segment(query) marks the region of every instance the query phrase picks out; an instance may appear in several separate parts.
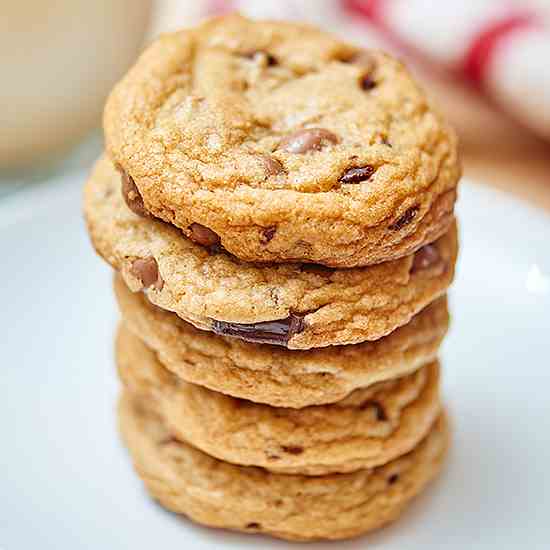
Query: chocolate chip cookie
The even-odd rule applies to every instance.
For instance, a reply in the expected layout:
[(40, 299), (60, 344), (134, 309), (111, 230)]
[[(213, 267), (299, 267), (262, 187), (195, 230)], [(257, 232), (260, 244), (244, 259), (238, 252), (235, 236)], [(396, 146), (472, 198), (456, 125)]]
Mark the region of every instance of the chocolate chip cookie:
[(382, 465), (408, 452), (424, 438), (439, 415), (439, 365), (434, 362), (408, 375), (376, 384), (365, 389), (356, 390), (342, 400), (332, 405), (315, 406), (298, 409), (269, 406), (227, 396), (181, 380), (163, 367), (153, 352), (135, 336), (121, 326), (117, 337), (116, 354), (119, 375), (126, 388), (135, 398), (154, 402), (157, 411), (174, 438), (185, 441), (208, 454), (225, 461), (243, 465), (260, 466), (274, 472), (313, 475), (348, 472)]
[(406, 323), (417, 313), (444, 293), (453, 279), (457, 247), (456, 226), (452, 225), (448, 232), (433, 243), (406, 257), (374, 266), (348, 269), (335, 269), (309, 264), (246, 264), (220, 249), (203, 247), (184, 237), (178, 229), (166, 223), (136, 215), (127, 206), (122, 198), (117, 173), (108, 159), (100, 159), (85, 188), (85, 212), (92, 241), (99, 254), (121, 273), (128, 286), (134, 291), (144, 291), (151, 302), (164, 309), (172, 311), (199, 328), (255, 342), (276, 344), (293, 349), (349, 344), (378, 339)]
[(241, 531), (265, 533), (288, 540), (308, 540), (349, 538), (380, 527), (396, 519), (412, 500), (440, 471), (448, 443), (448, 429), (444, 416), (440, 418), (428, 435), (417, 447), (407, 454), (382, 466), (350, 473), (321, 476), (304, 476), (271, 473), (262, 468), (233, 465), (211, 457), (187, 444), (174, 438), (155, 411), (153, 403), (124, 396), (119, 407), (120, 429), (137, 471), (151, 495), (167, 508), (202, 524)]
[(260, 403), (295, 408), (336, 402), (343, 399), (354, 390), (367, 387), (379, 382), (406, 375), (435, 359), (441, 342), (447, 330), (448, 318), (446, 299), (441, 298), (414, 317), (409, 323), (380, 340), (349, 346), (340, 346), (302, 351), (292, 351), (278, 346), (251, 344), (232, 338), (218, 336), (195, 328), (175, 315), (152, 305), (143, 293), (131, 293), (118, 275), (115, 280), (115, 292), (125, 326), (141, 339), (157, 354), (164, 366), (183, 380), (204, 386), (218, 392)]
[(253, 262), (312, 262), (334, 267), (364, 266), (405, 257), (444, 234), (452, 224), (457, 182), (460, 176), (455, 134), (437, 112), (400, 62), (380, 52), (360, 50), (312, 27), (290, 23), (249, 20), (238, 15), (209, 20), (197, 28), (165, 35), (152, 44), (111, 94), (105, 110), (104, 123), (107, 152), (120, 171), (116, 184), (124, 188), (128, 204), (138, 215), (161, 219), (175, 225), (202, 247), (219, 246), (243, 260)]

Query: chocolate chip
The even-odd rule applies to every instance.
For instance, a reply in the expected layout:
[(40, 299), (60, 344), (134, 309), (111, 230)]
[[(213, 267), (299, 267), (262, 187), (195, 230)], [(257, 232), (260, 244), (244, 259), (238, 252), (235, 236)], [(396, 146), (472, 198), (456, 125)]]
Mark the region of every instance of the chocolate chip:
[(376, 86), (377, 84), (372, 75), (372, 73), (376, 66), (376, 61), (373, 55), (368, 50), (361, 50), (341, 59), (342, 62), (353, 64), (363, 68), (363, 74), (359, 79), (359, 86), (364, 90), (370, 90)]
[(152, 286), (157, 290), (163, 290), (164, 282), (159, 272), (157, 263), (154, 257), (151, 256), (144, 259), (138, 259), (134, 261), (131, 266), (130, 271), (136, 278), (140, 280), (144, 288), (148, 288)]
[(285, 172), (283, 165), (275, 158), (271, 156), (266, 154), (261, 156), (265, 171), (268, 176), (273, 176), (278, 175)]
[(258, 50), (254, 50), (256, 51), (251, 51), (244, 54), (243, 53), (243, 57), (253, 60), (261, 60), (261, 61), (265, 60), (265, 66), (273, 66), (278, 65), (278, 61), (276, 57), (269, 53), (264, 51)]
[(329, 143), (335, 144), (339, 142), (339, 138), (334, 133), (322, 128), (307, 128), (295, 132), (285, 137), (278, 146), (278, 149), (289, 153), (300, 154), (315, 150), (316, 151), (320, 150)]
[(280, 320), (270, 321), (248, 324), (232, 323), (215, 320), (213, 321), (212, 330), (218, 334), (228, 336), (233, 336), (249, 342), (278, 345), (286, 346), (289, 340), (295, 335), (301, 333), (304, 329), (304, 321), (303, 316), (292, 314), (288, 317)]
[(128, 173), (121, 169), (121, 188), (123, 197), (130, 210), (139, 216), (146, 218), (151, 217), (148, 211), (145, 209), (143, 199), (132, 177)]
[(367, 166), (351, 168), (345, 171), (339, 179), (339, 183), (348, 184), (357, 183), (368, 180), (374, 173), (375, 171), (374, 167), (370, 165), (365, 165)]
[(420, 249), (415, 253), (411, 270), (411, 274), (428, 268), (440, 261), (441, 257), (437, 248), (437, 247), (432, 244), (428, 244)]
[(374, 400), (367, 400), (360, 405), (360, 410), (365, 410), (370, 408), (374, 408), (376, 413), (376, 417), (378, 421), (386, 421), (387, 417), (386, 413), (382, 405), (378, 401)]
[(405, 212), (398, 220), (389, 226), (389, 230), (399, 230), (410, 223), (416, 216), (419, 210), (419, 206), (414, 206), (405, 211)]
[(359, 84), (362, 89), (366, 91), (370, 90), (376, 87), (376, 83), (373, 78), (368, 74), (364, 74), (359, 80)]
[(201, 245), (210, 247), (219, 244), (220, 240), (219, 236), (215, 232), (201, 224), (196, 223), (192, 223), (189, 227), (190, 233), (189, 238), (196, 243)]
[(249, 522), (246, 526), (247, 529), (260, 529), (261, 527), (260, 523), (252, 522), (250, 524)]
[(276, 232), (277, 228), (276, 226), (270, 226), (272, 227), (265, 228), (262, 233), (260, 240), (262, 244), (266, 244), (270, 242), (273, 238)]
[(294, 455), (298, 455), (302, 454), (304, 450), (302, 447), (298, 446), (282, 446), (281, 449), (286, 453)]
[(209, 255), (212, 256), (222, 253), (224, 250), (220, 243), (216, 244), (206, 247), (206, 249)]
[(392, 485), (398, 481), (399, 477), (399, 475), (397, 474), (392, 474), (387, 480), (389, 485)]
[(267, 53), (265, 53), (267, 66), (274, 66), (278, 64), (278, 61), (276, 57), (271, 54)]

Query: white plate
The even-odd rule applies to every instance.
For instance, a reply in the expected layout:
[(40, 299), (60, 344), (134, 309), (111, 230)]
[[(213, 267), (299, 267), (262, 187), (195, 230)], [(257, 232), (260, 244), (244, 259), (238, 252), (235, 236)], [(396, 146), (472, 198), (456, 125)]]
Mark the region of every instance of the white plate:
[[(0, 202), (0, 234), (2, 298), (0, 313), (1, 354), (0, 387), (0, 549), (5, 550), (83, 550), (175, 548), (285, 548), (289, 544), (258, 536), (248, 536), (198, 527), (155, 506), (146, 496), (116, 435), (114, 412), (117, 388), (112, 357), (112, 338), (117, 317), (110, 288), (110, 270), (92, 253), (80, 214), (80, 183), (74, 176), (56, 185), (18, 194)], [(459, 208), (462, 231), (462, 253), (456, 283), (452, 292), (453, 327), (444, 348), (445, 392), (454, 420), (454, 445), (446, 472), (397, 523), (369, 537), (344, 543), (311, 545), (307, 548), (359, 549), (365, 547), (391, 549), (550, 548), (550, 217), (507, 196), (482, 187), (463, 184)]]

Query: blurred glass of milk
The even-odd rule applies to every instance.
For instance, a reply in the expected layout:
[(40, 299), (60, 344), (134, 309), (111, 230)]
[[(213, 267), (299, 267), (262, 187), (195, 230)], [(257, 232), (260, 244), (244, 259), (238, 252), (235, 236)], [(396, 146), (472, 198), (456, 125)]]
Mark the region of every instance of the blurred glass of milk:
[(102, 108), (107, 95), (115, 82), (121, 77), (139, 53), (149, 23), (151, 0), (2, 0), (0, 11), (0, 170), (33, 166), (58, 158), (90, 130), (100, 124)]

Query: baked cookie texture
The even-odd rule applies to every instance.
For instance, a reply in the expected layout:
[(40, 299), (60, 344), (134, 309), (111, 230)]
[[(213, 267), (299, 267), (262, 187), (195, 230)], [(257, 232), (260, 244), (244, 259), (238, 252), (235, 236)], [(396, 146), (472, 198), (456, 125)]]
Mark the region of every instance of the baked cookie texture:
[(185, 238), (178, 229), (168, 224), (136, 215), (125, 204), (120, 192), (119, 178), (109, 160), (103, 158), (97, 164), (85, 188), (85, 215), (93, 244), (99, 254), (121, 274), (132, 291), (144, 290), (152, 303), (172, 312), (201, 329), (234, 336), (250, 341), (276, 344), (293, 349), (306, 349), (331, 345), (343, 345), (378, 339), (405, 324), (417, 313), (444, 293), (453, 279), (457, 250), (456, 225), (452, 225), (445, 235), (411, 255), (375, 266), (349, 269), (335, 269), (306, 264), (247, 264), (222, 251), (212, 251)]
[(116, 359), (123, 390), (119, 406), (119, 427), (136, 469), (150, 494), (165, 507), (202, 524), (294, 540), (346, 539), (392, 522), (441, 470), (450, 433), (440, 402), (438, 350), (449, 325), (446, 292), (453, 279), (458, 249), (454, 207), (460, 175), (456, 136), (401, 63), (384, 53), (356, 48), (318, 29), (294, 23), (255, 21), (232, 15), (206, 21), (197, 27), (162, 36), (150, 46), (111, 93), (104, 112), (106, 154), (96, 164), (84, 189), (84, 213), (94, 249), (115, 269), (114, 290), (122, 317), (116, 340)]
[(298, 408), (313, 405), (332, 403), (343, 399), (354, 390), (409, 374), (435, 359), (442, 340), (448, 329), (449, 320), (446, 297), (440, 298), (414, 317), (409, 323), (375, 342), (300, 351), (291, 351), (279, 346), (253, 344), (234, 338), (220, 336), (197, 329), (174, 314), (153, 306), (143, 293), (131, 293), (118, 274), (114, 281), (115, 294), (125, 326), (147, 344), (155, 353), (166, 368), (183, 380), (226, 394), (256, 402), (277, 406)]
[(137, 399), (155, 402), (156, 410), (164, 424), (176, 439), (183, 440), (213, 457), (232, 463), (263, 467), (274, 472), (313, 475), (348, 472), (382, 465), (412, 450), (427, 434), (440, 413), (439, 388), (439, 365), (434, 362), (404, 377), (381, 382), (365, 389), (356, 390), (341, 401), (331, 405), (315, 406), (298, 409), (269, 406), (227, 396), (181, 380), (164, 368), (153, 353), (134, 335), (121, 326), (117, 337), (116, 356), (119, 374), (127, 391)]
[(209, 20), (197, 28), (164, 35), (150, 46), (110, 95), (103, 118), (108, 155), (120, 171), (135, 210), (178, 226), (187, 236), (203, 244), (217, 243), (242, 260), (253, 262), (314, 262), (337, 268), (369, 265), (404, 257), (447, 232), (452, 223), (457, 181), (460, 176), (456, 134), (430, 105), (427, 98), (401, 63), (382, 52), (360, 50), (310, 26), (282, 22), (252, 21), (237, 15)]
[(441, 416), (425, 439), (411, 452), (383, 466), (361, 470), (352, 473), (321, 476), (303, 476), (271, 473), (261, 468), (234, 465), (215, 459), (185, 443), (174, 439), (157, 414), (152, 402), (132, 399), (124, 394), (119, 407), (120, 431), (132, 457), (135, 468), (151, 495), (167, 508), (206, 525), (248, 532), (259, 532), (290, 540), (342, 539), (352, 537), (380, 527), (396, 519), (411, 501), (440, 471), (448, 443), (448, 429), (445, 417)]

